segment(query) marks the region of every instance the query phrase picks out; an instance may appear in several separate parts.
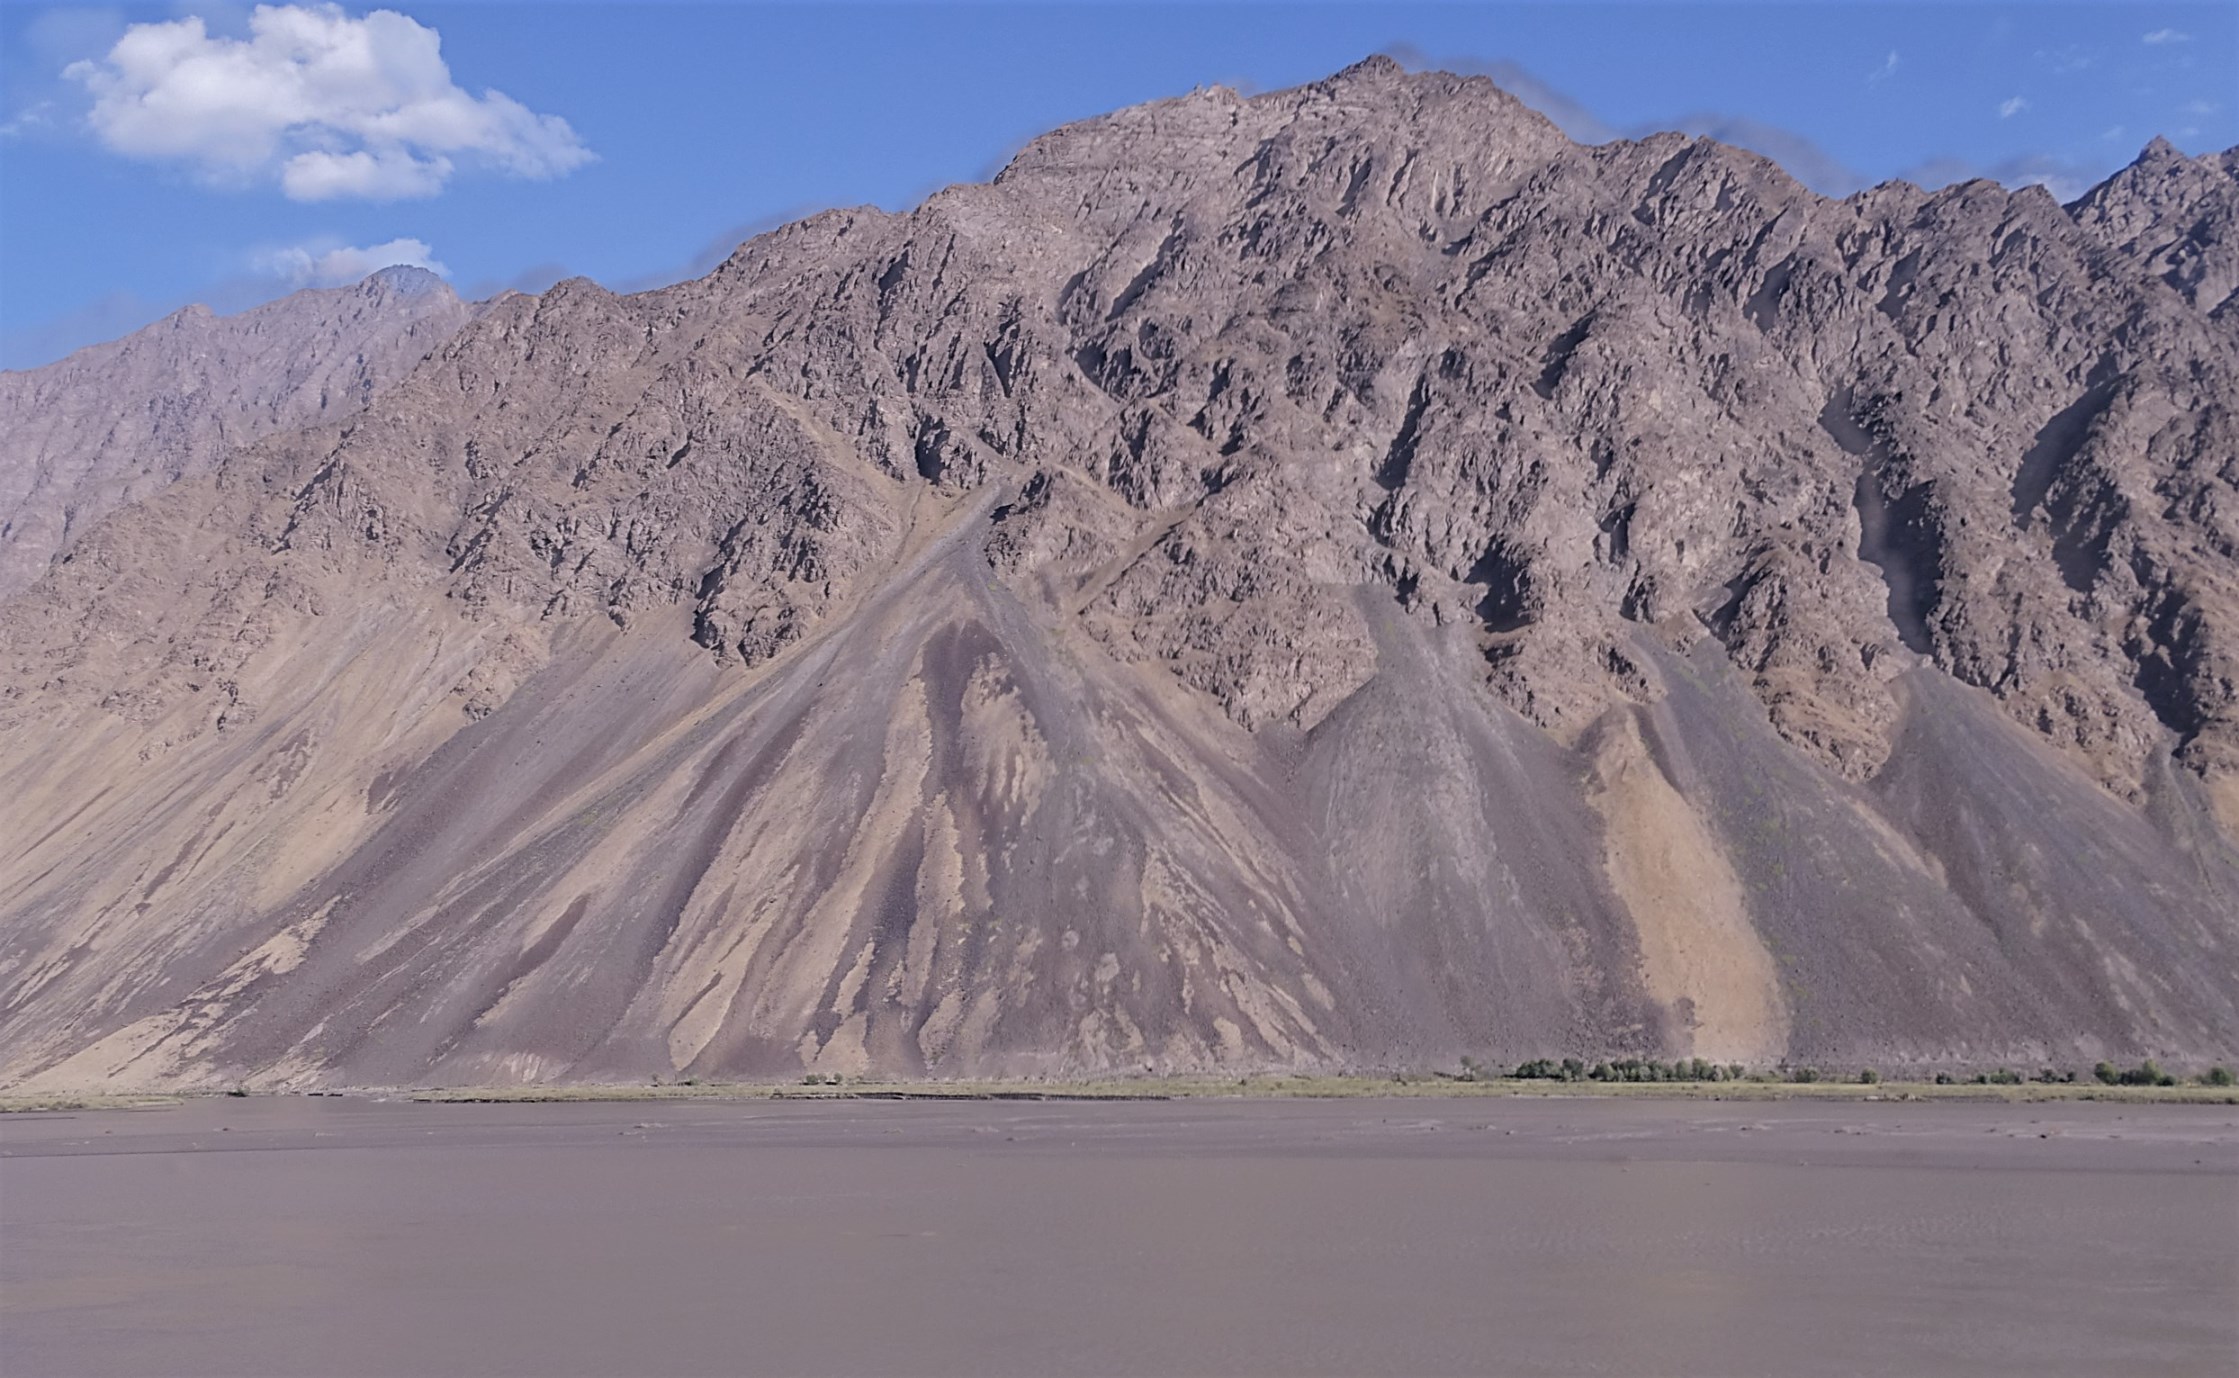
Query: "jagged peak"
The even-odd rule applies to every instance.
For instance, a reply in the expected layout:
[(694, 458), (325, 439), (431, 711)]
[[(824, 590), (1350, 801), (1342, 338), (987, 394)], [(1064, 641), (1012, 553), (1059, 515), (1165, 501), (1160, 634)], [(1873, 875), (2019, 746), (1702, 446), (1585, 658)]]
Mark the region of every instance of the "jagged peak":
[(1317, 84), (1324, 87), (1333, 88), (1350, 85), (1387, 84), (1407, 77), (1409, 73), (1397, 60), (1388, 54), (1379, 52), (1364, 58), (1344, 68)]
[(2130, 166), (2135, 167), (2149, 166), (2174, 161), (2188, 161), (2185, 154), (2165, 137), (2157, 133), (2145, 146)]
[(2101, 180), (2069, 204), (2071, 210), (2079, 213), (2110, 204), (2110, 198), (2124, 198), (2139, 194), (2160, 195), (2148, 190), (2149, 180), (2182, 177), (2195, 170), (2218, 171), (2213, 155), (2191, 158), (2164, 136), (2155, 135), (2132, 161)]

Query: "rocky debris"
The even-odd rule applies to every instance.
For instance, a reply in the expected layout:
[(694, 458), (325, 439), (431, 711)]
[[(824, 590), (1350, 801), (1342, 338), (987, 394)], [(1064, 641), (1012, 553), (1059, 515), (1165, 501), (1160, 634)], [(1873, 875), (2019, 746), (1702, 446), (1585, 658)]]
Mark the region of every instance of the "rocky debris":
[[(2239, 661), (2239, 342), (2228, 326), (2230, 156), (2184, 161), (2162, 146), (2073, 206), (1985, 183), (1819, 198), (1763, 158), (1679, 134), (1581, 148), (1488, 82), (1370, 61), (1314, 85), (1247, 99), (1217, 88), (1066, 127), (1030, 144), (990, 185), (950, 187), (908, 214), (833, 210), (754, 239), (705, 279), (626, 298), (580, 280), (494, 303), (352, 418), (266, 438), (97, 525), (40, 583), (0, 607), (0, 722), (42, 815), (93, 818), (67, 865), (42, 840), (0, 854), (0, 1008), (19, 1010), (17, 1070), (295, 1068), (298, 1076), (589, 1076), (603, 1071), (1377, 1064), (1488, 1049), (1742, 1047), (1832, 1060), (2230, 1050), (2239, 1040)], [(148, 813), (87, 798), (111, 760), (167, 771)], [(298, 965), (227, 965), (323, 914)], [(321, 799), (315, 825), (231, 771)], [(319, 991), (344, 998), (356, 1025), (321, 1022)]]

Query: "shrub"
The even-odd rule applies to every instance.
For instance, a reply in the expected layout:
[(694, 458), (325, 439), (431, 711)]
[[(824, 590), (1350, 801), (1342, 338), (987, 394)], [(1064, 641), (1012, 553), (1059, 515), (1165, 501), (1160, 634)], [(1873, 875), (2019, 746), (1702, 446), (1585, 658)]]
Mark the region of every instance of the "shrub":
[(2206, 1086), (2228, 1087), (2234, 1084), (2234, 1074), (2228, 1067), (2217, 1065), (2211, 1067), (2201, 1075), (2201, 1080)]
[(1816, 1083), (1819, 1079), (1819, 1074), (1816, 1068), (1809, 1067), (1794, 1069), (1789, 1078), (1791, 1082), (1801, 1084)]
[(1519, 1064), (1512, 1075), (1517, 1079), (1538, 1080), (1573, 1081), (1585, 1079), (1588, 1069), (1583, 1062), (1575, 1058), (1566, 1058), (1558, 1062), (1552, 1059), (1538, 1058)]
[(2153, 1059), (2149, 1058), (2142, 1061), (2137, 1067), (2119, 1070), (2104, 1060), (2094, 1067), (2094, 1076), (2103, 1084), (2129, 1086), (2172, 1086), (2176, 1084), (2176, 1078), (2162, 1070)]
[(1861, 1084), (1870, 1085), (1878, 1084), (1880, 1080), (1879, 1072), (1874, 1069), (1868, 1068), (1860, 1072), (1858, 1079)]
[[(1508, 1075), (1514, 1079), (1575, 1081), (1586, 1080), (1603, 1083), (1711, 1082), (1748, 1079), (1752, 1076), (1742, 1064), (1715, 1064), (1699, 1057), (1667, 1062), (1652, 1058), (1623, 1057), (1587, 1063), (1577, 1058), (1553, 1059), (1539, 1058), (1521, 1062)], [(1491, 1070), (1464, 1058), (1464, 1080), (1474, 1075), (1489, 1077), (1495, 1075)]]

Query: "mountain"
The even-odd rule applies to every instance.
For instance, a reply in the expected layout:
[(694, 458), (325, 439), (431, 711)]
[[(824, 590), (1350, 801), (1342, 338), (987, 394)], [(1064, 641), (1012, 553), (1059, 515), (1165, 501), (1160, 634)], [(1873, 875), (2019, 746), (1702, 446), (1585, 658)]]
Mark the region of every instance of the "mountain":
[(393, 266), (349, 288), (304, 291), (228, 318), (194, 305), (119, 341), (87, 348), (46, 367), (0, 375), (0, 597), (29, 584), (87, 528), (114, 509), (136, 502), (183, 476), (206, 473), (224, 452), (271, 434), (343, 417), (361, 408), (375, 390), (400, 376), (465, 323), (471, 313), (433, 273)]
[(2239, 1048), (2238, 339), (2222, 297), (2231, 160), (2147, 158), (2075, 206), (1982, 182), (1821, 199), (1760, 157), (1677, 134), (1582, 148), (1491, 84), (1371, 60), (1312, 86), (1246, 99), (1217, 87), (1060, 129), (1029, 145), (991, 184), (948, 188), (908, 214), (834, 210), (760, 236), (704, 279), (624, 298), (581, 280), (495, 302), (354, 416), (263, 439), (101, 522), (0, 618), (0, 1071), (21, 1085), (394, 1085), (852, 1072), (931, 1076), (1262, 1067), (1399, 1067), (1624, 1052), (1887, 1068), (2228, 1057)]

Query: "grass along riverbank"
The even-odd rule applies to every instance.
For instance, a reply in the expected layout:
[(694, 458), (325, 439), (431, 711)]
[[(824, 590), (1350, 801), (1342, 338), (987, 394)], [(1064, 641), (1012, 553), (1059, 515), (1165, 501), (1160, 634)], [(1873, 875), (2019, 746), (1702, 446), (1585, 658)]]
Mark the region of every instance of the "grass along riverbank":
[(1179, 1077), (1081, 1081), (889, 1082), (872, 1080), (780, 1085), (718, 1083), (630, 1086), (559, 1086), (416, 1089), (410, 1099), (437, 1102), (647, 1101), (717, 1099), (1071, 1100), (1233, 1098), (1636, 1098), (1733, 1101), (1809, 1100), (1838, 1102), (1941, 1100), (2024, 1103), (2066, 1101), (2239, 1104), (2239, 1089), (2193, 1084), (2166, 1086), (2110, 1086), (2097, 1083), (1941, 1084), (1930, 1082), (1600, 1082), (1502, 1078), (1473, 1080), (1433, 1076), (1269, 1076), (1230, 1078)]
[[(1374, 1075), (1258, 1075), (1226, 1078), (1186, 1076), (1072, 1080), (909, 1081), (822, 1079), (792, 1083), (683, 1082), (475, 1087), (361, 1088), (250, 1092), (251, 1097), (298, 1095), (373, 1097), (438, 1103), (668, 1102), (774, 1100), (1098, 1100), (1240, 1098), (1636, 1098), (1719, 1101), (1956, 1101), (2022, 1103), (2075, 1101), (2239, 1105), (2239, 1088), (2190, 1081), (2172, 1085), (2108, 1085), (2097, 1081), (2005, 1083), (1829, 1080), (1613, 1081), (1459, 1077), (1433, 1074)], [(236, 1091), (208, 1090), (164, 1094), (72, 1093), (0, 1094), (0, 1113), (162, 1108), (192, 1098), (240, 1095)]]

